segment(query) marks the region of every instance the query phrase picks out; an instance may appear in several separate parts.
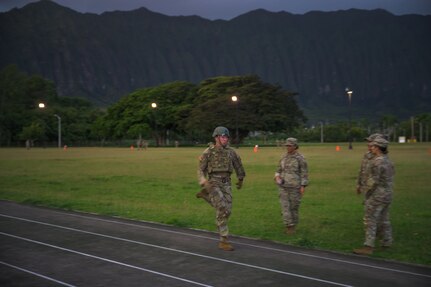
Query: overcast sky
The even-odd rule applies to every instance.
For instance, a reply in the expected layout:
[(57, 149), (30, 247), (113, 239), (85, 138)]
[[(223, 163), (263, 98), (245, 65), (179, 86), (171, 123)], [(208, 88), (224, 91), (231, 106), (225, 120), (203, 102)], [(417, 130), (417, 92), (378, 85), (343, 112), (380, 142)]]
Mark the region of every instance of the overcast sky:
[[(368, 10), (380, 8), (384, 9), (396, 15), (413, 14), (431, 15), (431, 0), (53, 0), (59, 4), (80, 12), (88, 12), (100, 14), (106, 11), (112, 11), (117, 10), (126, 11), (144, 7), (155, 12), (173, 16), (182, 15), (197, 15), (211, 20), (218, 19), (223, 19), (228, 20), (245, 13), (260, 8), (274, 12), (285, 11), (297, 14), (303, 14), (310, 11), (329, 11), (344, 10), (352, 8), (356, 8)], [(37, 2), (37, 0), (0, 0), (0, 12), (8, 11), (15, 7), (21, 7), (31, 2)]]

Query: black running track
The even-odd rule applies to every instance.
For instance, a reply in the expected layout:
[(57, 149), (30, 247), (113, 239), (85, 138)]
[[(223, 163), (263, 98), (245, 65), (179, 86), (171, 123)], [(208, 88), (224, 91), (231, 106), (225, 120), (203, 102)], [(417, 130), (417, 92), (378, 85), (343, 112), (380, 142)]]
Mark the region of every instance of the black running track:
[(218, 236), (214, 233), (204, 231), (187, 229), (145, 222), (23, 205), (0, 200), (0, 286), (272, 286), (431, 286), (431, 267), (412, 265), (373, 259), (360, 256), (315, 250), (303, 249), (277, 243), (232, 236), (231, 240), (236, 249), (232, 253), (217, 249)]

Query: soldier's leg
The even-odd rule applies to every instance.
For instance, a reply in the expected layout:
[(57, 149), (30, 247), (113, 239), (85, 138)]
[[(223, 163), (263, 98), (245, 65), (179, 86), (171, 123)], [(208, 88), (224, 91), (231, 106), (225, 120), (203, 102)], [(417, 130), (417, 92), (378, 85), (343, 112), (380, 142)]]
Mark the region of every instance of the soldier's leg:
[(382, 246), (385, 247), (389, 247), (391, 246), (393, 241), (392, 234), (392, 229), (390, 220), (389, 211), (390, 203), (383, 208), (381, 216), (381, 224), (382, 242)]
[(288, 193), (287, 189), (283, 188), (279, 188), (279, 200), (280, 200), (282, 216), (283, 222), (286, 227), (291, 226), (295, 225), (294, 224), (291, 211), (291, 204)]
[(196, 194), (196, 198), (201, 198), (203, 199), (211, 205), (210, 194), (208, 191), (208, 187), (204, 187)]
[(299, 209), (301, 201), (301, 195), (299, 187), (298, 189), (291, 189), (289, 192), (289, 197), (291, 205), (292, 223), (293, 225), (297, 225), (299, 222)]
[(365, 246), (374, 247), (375, 245), (375, 241), (377, 230), (377, 225), (380, 218), (383, 207), (382, 205), (375, 202), (371, 199), (370, 199), (366, 201), (365, 208), (364, 224), (365, 226), (365, 240), (364, 244)]
[(223, 195), (221, 189), (221, 188), (217, 182), (210, 182), (210, 183), (203, 192), (206, 195), (202, 195), (202, 198), (206, 200), (209, 204), (217, 210), (218, 202), (222, 199)]
[(232, 197), (230, 189), (230, 185), (229, 187), (226, 186), (220, 189), (220, 198), (216, 205), (216, 219), (219, 232), (221, 236), (228, 236), (229, 231), (228, 228), (228, 220), (231, 214), (232, 208)]
[(365, 200), (364, 209), (364, 216), (363, 221), (364, 219), (365, 235), (365, 241), (363, 247), (359, 248), (353, 250), (353, 253), (363, 255), (369, 255), (373, 254), (374, 247), (377, 229), (378, 220), (379, 218), (381, 209), (379, 207), (371, 198)]
[(221, 191), (221, 195), (220, 199), (216, 204), (216, 222), (220, 236), (219, 248), (226, 251), (232, 251), (234, 250), (233, 246), (229, 243), (228, 238), (229, 232), (228, 225), (228, 221), (231, 214), (232, 206), (232, 198), (230, 185), (228, 186), (223, 186), (220, 191)]

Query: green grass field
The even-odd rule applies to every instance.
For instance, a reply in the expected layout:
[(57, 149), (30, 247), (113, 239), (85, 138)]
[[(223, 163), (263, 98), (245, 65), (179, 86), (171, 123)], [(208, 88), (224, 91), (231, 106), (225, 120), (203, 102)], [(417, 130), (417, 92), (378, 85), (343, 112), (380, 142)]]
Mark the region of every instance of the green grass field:
[[(146, 151), (131, 150), (127, 148), (70, 148), (66, 150), (51, 148), (46, 149), (36, 148), (31, 150), (3, 147), (0, 151), (0, 199), (30, 204), (171, 224), (177, 226), (215, 231), (214, 211), (205, 201), (194, 198), (199, 189), (197, 182), (197, 161), (204, 148), (150, 148)], [(280, 212), (277, 189), (272, 180), (278, 161), (284, 150), (276, 147), (263, 147), (256, 154), (251, 147), (242, 147), (238, 149), (247, 173), (243, 189), (233, 191), (234, 200), (233, 211), (229, 225), (232, 234), (281, 242), (294, 245), (350, 253), (353, 248), (361, 246), (364, 239), (362, 219), (363, 214), (362, 197), (355, 194), (355, 183), (361, 159), (366, 149), (365, 143), (356, 143), (353, 150), (347, 150), (347, 144), (340, 144), (341, 150), (337, 152), (335, 148), (337, 144), (302, 144), (299, 151), (306, 156), (309, 166), (310, 185), (307, 189), (300, 208), (300, 221), (296, 234), (292, 236), (285, 235)], [(431, 265), (431, 144), (392, 144), (389, 148), (389, 155), (396, 168), (394, 199), (391, 210), (391, 217), (395, 242), (392, 249), (386, 251), (377, 250), (373, 257), (427, 265)]]

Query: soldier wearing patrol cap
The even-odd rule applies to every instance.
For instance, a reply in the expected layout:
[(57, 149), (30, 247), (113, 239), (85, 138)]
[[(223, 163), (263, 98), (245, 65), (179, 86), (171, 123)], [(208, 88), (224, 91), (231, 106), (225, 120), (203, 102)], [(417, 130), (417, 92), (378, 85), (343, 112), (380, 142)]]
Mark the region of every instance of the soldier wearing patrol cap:
[(363, 139), (367, 141), (367, 144), (368, 150), (364, 155), (361, 164), (359, 174), (357, 180), (356, 192), (359, 194), (364, 193), (366, 189), (366, 182), (369, 176), (369, 166), (374, 157), (374, 155), (371, 151), (371, 142), (377, 137), (383, 137), (383, 135), (378, 133), (375, 133)]
[(283, 145), (287, 147), (287, 153), (280, 159), (277, 171), (276, 171), (274, 179), (279, 188), (279, 197), (281, 205), (283, 221), (286, 227), (285, 233), (290, 234), (295, 234), (295, 227), (299, 221), (299, 209), (302, 196), (308, 183), (308, 170), (307, 163), (303, 155), (296, 150), (299, 148), (298, 143), (296, 138), (288, 138), (285, 144)]
[(216, 209), (216, 222), (220, 236), (219, 248), (226, 251), (230, 251), (235, 250), (228, 240), (228, 220), (230, 216), (232, 207), (231, 175), (234, 170), (238, 181), (236, 185), (238, 190), (241, 188), (245, 174), (241, 159), (234, 149), (229, 147), (229, 129), (220, 126), (214, 129), (213, 136), (216, 144), (212, 144), (204, 151), (199, 160), (198, 177), (199, 183), (203, 188), (196, 196), (205, 200)]
[(365, 241), (363, 247), (353, 250), (354, 253), (364, 255), (371, 255), (374, 250), (377, 233), (378, 229), (382, 237), (381, 243), (383, 248), (387, 248), (391, 246), (393, 240), (392, 235), (392, 229), (390, 221), (389, 210), (392, 200), (393, 188), (394, 168), (393, 164), (389, 159), (387, 155), (389, 142), (381, 136), (376, 136), (370, 144), (371, 146), (371, 151), (375, 156), (370, 165), (370, 175), (367, 181), (367, 197), (364, 203), (364, 209)]

